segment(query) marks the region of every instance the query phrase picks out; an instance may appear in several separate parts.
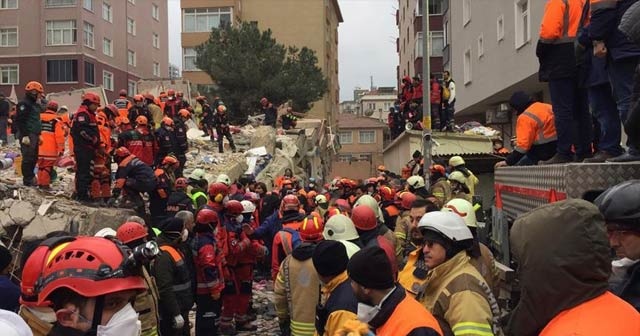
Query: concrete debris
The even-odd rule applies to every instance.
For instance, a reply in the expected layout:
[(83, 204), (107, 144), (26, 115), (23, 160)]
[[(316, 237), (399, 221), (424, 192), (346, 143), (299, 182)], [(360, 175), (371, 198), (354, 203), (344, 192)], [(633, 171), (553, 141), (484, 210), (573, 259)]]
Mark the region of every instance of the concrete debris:
[(55, 199), (44, 199), (38, 209), (38, 215), (43, 216), (45, 215), (51, 206), (55, 201)]
[(49, 216), (36, 216), (24, 229), (22, 233), (22, 240), (27, 241), (45, 238), (48, 233), (56, 231), (68, 231), (68, 224), (69, 218), (64, 214), (57, 213)]
[(5, 228), (7, 228), (15, 225), (15, 223), (9, 215), (6, 210), (1, 212), (0, 213), (0, 227)]
[(27, 226), (34, 218), (36, 214), (35, 208), (30, 202), (24, 201), (18, 201), (13, 204), (10, 208), (8, 213), (10, 217), (16, 225), (23, 227)]
[(265, 147), (266, 151), (271, 155), (275, 154), (276, 138), (276, 133), (274, 128), (269, 126), (259, 126), (255, 131), (251, 139), (251, 148), (261, 147)]

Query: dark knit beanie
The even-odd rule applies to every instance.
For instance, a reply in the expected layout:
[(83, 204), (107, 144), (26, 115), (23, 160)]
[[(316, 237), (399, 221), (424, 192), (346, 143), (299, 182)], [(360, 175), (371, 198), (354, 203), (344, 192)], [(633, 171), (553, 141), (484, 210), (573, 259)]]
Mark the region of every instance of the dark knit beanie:
[(12, 256), (9, 250), (5, 247), (0, 245), (0, 271), (4, 270), (11, 262), (12, 260)]
[(312, 260), (314, 267), (319, 275), (327, 277), (336, 276), (340, 274), (346, 270), (349, 259), (344, 245), (338, 241), (321, 241), (315, 248), (313, 253)]
[(371, 246), (360, 250), (351, 257), (348, 264), (348, 274), (351, 279), (365, 288), (382, 290), (394, 287), (394, 276), (390, 262), (383, 249), (377, 246)]
[(531, 97), (524, 92), (522, 91), (518, 91), (512, 94), (509, 102), (510, 106), (516, 110), (518, 114), (522, 113), (531, 105), (532, 101)]

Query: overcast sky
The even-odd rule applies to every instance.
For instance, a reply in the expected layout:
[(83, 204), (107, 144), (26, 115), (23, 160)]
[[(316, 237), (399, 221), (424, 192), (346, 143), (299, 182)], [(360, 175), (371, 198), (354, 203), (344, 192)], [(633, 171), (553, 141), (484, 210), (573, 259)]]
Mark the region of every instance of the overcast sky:
[[(340, 101), (353, 99), (352, 90), (357, 86), (369, 88), (371, 80), (369, 76), (373, 76), (373, 86), (396, 86), (396, 67), (398, 63), (398, 56), (396, 52), (395, 40), (398, 35), (398, 31), (395, 22), (395, 10), (398, 5), (398, 0), (338, 0), (345, 21), (339, 27), (339, 77), (341, 90), (340, 95)], [(169, 52), (170, 62), (181, 67), (181, 49), (180, 44), (181, 15), (169, 15), (169, 43), (172, 47)], [(180, 0), (168, 0), (169, 13), (180, 13)]]

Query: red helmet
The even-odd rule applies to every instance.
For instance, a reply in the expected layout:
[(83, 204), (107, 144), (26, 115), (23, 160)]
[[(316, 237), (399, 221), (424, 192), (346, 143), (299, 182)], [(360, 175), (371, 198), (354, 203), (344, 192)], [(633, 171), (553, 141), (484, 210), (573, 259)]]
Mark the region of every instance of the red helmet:
[(144, 96), (143, 96), (139, 94), (135, 94), (133, 98), (134, 102), (142, 102), (144, 100)]
[(206, 97), (201, 95), (199, 97), (198, 95), (195, 99), (197, 100), (195, 101), (201, 102), (206, 100)]
[(135, 222), (126, 222), (117, 229), (116, 234), (116, 238), (122, 242), (127, 244), (133, 241), (147, 237), (148, 233), (146, 228), (142, 224)]
[(162, 121), (161, 123), (166, 126), (174, 126), (174, 120), (168, 117), (163, 117)]
[(442, 176), (446, 175), (446, 170), (444, 166), (438, 164), (434, 164), (429, 167), (430, 172), (433, 173), (440, 173)]
[(213, 223), (213, 227), (217, 226), (219, 223), (219, 218), (217, 212), (211, 209), (207, 208), (203, 208), (197, 212), (196, 221), (196, 225), (210, 225)]
[(115, 104), (108, 104), (105, 108), (104, 110), (107, 111), (108, 109), (108, 112), (107, 113), (114, 117), (118, 116), (119, 113), (118, 110), (117, 106), (113, 105)]
[(416, 195), (410, 192), (405, 192), (400, 196), (401, 202), (401, 207), (406, 210), (410, 210), (411, 208), (412, 203), (417, 199)]
[(130, 270), (128, 262), (128, 257), (131, 252), (129, 248), (119, 243), (105, 238), (95, 237), (77, 237), (74, 241), (61, 245), (50, 254), (42, 272), (38, 288), (39, 292), (38, 303), (50, 300), (51, 296), (57, 289), (66, 288), (75, 292), (80, 296), (89, 297), (94, 297), (127, 290), (145, 290), (146, 286), (143, 278)]
[(148, 93), (144, 93), (143, 96), (145, 99), (153, 101), (156, 98), (153, 95), (153, 94), (146, 92)]
[(212, 200), (218, 203), (220, 203), (228, 193), (228, 187), (226, 184), (219, 182), (215, 182), (210, 185), (208, 191), (209, 196), (210, 200)]
[(122, 88), (119, 92), (119, 96), (122, 97), (126, 97), (128, 93), (127, 90), (123, 89)]
[(383, 201), (391, 201), (393, 200), (395, 195), (393, 191), (390, 187), (386, 186), (382, 186), (378, 188), (378, 191), (381, 196)]
[(165, 157), (164, 158), (161, 163), (162, 166), (172, 166), (175, 168), (179, 167), (180, 164), (178, 160), (174, 156), (170, 155), (169, 155)]
[(177, 178), (174, 185), (176, 189), (186, 189), (188, 185), (188, 182), (186, 178), (180, 177), (182, 178)]
[(221, 114), (226, 112), (227, 109), (226, 106), (222, 105), (218, 106), (217, 109), (218, 113), (222, 113)]
[(335, 206), (343, 212), (349, 212), (351, 211), (351, 207), (346, 199), (337, 199), (335, 202)]
[(175, 96), (175, 91), (174, 89), (170, 89), (167, 91), (167, 95), (170, 96)]
[(240, 201), (235, 200), (231, 200), (225, 205), (226, 213), (227, 215), (232, 216), (237, 216), (242, 214), (244, 210), (244, 208)]
[(181, 117), (186, 118), (190, 118), (191, 113), (186, 109), (181, 109), (178, 111), (178, 115)]
[(327, 222), (332, 216), (336, 215), (341, 214), (348, 216), (348, 214), (342, 212), (336, 207), (330, 207), (327, 212), (326, 215)]
[(46, 107), (47, 109), (52, 111), (57, 112), (59, 106), (57, 102), (53, 100), (52, 100), (48, 102)]
[(82, 96), (83, 102), (88, 102), (92, 104), (100, 105), (100, 97), (96, 94), (91, 92), (87, 92)]
[(147, 117), (143, 116), (144, 115), (139, 115), (135, 120), (136, 125), (140, 126), (144, 126), (148, 125), (148, 121)]
[(308, 242), (314, 242), (322, 240), (323, 238), (324, 223), (323, 223), (322, 219), (316, 216), (310, 215), (305, 218), (299, 228), (299, 232), (301, 240)]
[(268, 103), (268, 99), (265, 97), (263, 97), (262, 99), (261, 97), (260, 104), (265, 105)]
[(316, 191), (312, 190), (310, 190), (306, 195), (307, 198), (310, 199), (315, 200), (315, 197), (319, 194)]
[(354, 208), (352, 214), (351, 218), (356, 228), (365, 231), (369, 231), (375, 229), (377, 226), (377, 221), (376, 216), (373, 210), (367, 206), (361, 205)]
[(114, 153), (116, 157), (121, 158), (127, 157), (132, 154), (130, 152), (126, 147), (123, 146), (116, 149)]
[(300, 207), (300, 202), (298, 198), (294, 195), (287, 195), (282, 199), (281, 206), (281, 211), (298, 211)]

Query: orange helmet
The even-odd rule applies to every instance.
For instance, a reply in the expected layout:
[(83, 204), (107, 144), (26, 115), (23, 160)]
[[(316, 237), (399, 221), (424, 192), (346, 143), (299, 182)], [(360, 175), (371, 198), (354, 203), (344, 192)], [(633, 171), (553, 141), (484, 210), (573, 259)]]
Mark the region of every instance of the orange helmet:
[(57, 112), (59, 106), (57, 102), (53, 100), (52, 100), (48, 102), (46, 108), (49, 110), (53, 110), (51, 111)]
[(116, 149), (114, 153), (116, 157), (121, 158), (127, 157), (132, 154), (130, 152), (126, 147), (123, 146)]
[(381, 196), (383, 201), (393, 201), (394, 197), (395, 196), (393, 191), (390, 187), (386, 186), (382, 186), (378, 188), (378, 191)]
[(147, 229), (141, 224), (137, 222), (126, 222), (117, 229), (116, 234), (116, 238), (122, 242), (127, 244), (133, 241), (147, 237), (148, 233)]
[(127, 90), (123, 89), (122, 88), (119, 92), (119, 96), (122, 97), (126, 97), (127, 95)]
[(379, 165), (377, 168), (378, 171), (382, 172), (386, 171), (386, 167), (383, 165)]
[(315, 200), (315, 197), (319, 194), (316, 191), (312, 190), (310, 190), (306, 195), (306, 196), (308, 199), (312, 199)]
[(299, 233), (300, 237), (303, 241), (310, 242), (316, 242), (324, 239), (322, 234), (324, 229), (324, 224), (322, 219), (314, 215), (310, 215), (305, 218), (299, 228)]
[(298, 198), (294, 195), (287, 195), (282, 199), (281, 204), (281, 211), (298, 211), (300, 207), (300, 202)]
[(375, 213), (370, 207), (363, 205), (359, 205), (361, 206), (356, 206), (353, 210), (351, 218), (356, 228), (365, 231), (369, 231), (375, 229), (378, 225)]
[(137, 117), (136, 116), (135, 124), (139, 126), (146, 126), (148, 125), (148, 121), (147, 117), (141, 115)]
[(218, 106), (217, 109), (218, 113), (225, 113), (227, 109), (226, 106), (222, 105)]
[(27, 83), (25, 87), (25, 91), (30, 91), (34, 90), (41, 94), (45, 93), (44, 92), (42, 84), (36, 81), (31, 81)]
[(162, 124), (166, 126), (174, 126), (174, 122), (173, 119), (172, 119), (168, 117), (164, 117), (162, 120)]
[(136, 102), (142, 102), (144, 100), (144, 96), (140, 95), (141, 94), (136, 94), (135, 96), (134, 94), (133, 101)]
[(96, 94), (91, 92), (87, 92), (82, 96), (83, 102), (88, 102), (92, 104), (100, 105), (100, 97)]
[(432, 174), (434, 173), (438, 173), (445, 177), (446, 173), (446, 170), (444, 166), (438, 164), (434, 164), (430, 166), (429, 169)]
[(335, 201), (335, 205), (341, 212), (345, 213), (345, 212), (347, 213), (351, 211), (351, 207), (346, 199), (338, 199)]
[(405, 192), (400, 196), (401, 202), (400, 204), (402, 208), (406, 210), (410, 210), (413, 202), (417, 199), (416, 195), (410, 192)]
[(100, 111), (96, 113), (96, 118), (97, 122), (101, 125), (105, 125), (106, 124), (108, 119), (107, 118), (106, 114), (102, 111)]
[(164, 158), (161, 163), (162, 166), (171, 166), (175, 168), (179, 167), (179, 161), (173, 156), (169, 155), (165, 157)]
[(116, 118), (116, 126), (126, 125), (130, 124), (130, 122), (128, 118), (126, 117), (122, 117), (120, 118)]
[(106, 113), (114, 117), (118, 115), (118, 108), (113, 104), (108, 104), (105, 108), (105, 113)]
[(170, 89), (167, 91), (167, 95), (170, 96), (175, 96), (175, 94), (176, 94), (174, 89)]
[(186, 118), (190, 118), (191, 113), (186, 109), (181, 109), (178, 111), (178, 115), (181, 117)]
[(153, 101), (155, 98), (153, 94), (146, 92), (148, 93), (144, 93), (143, 96), (145, 99)]
[(327, 222), (332, 216), (340, 214), (347, 216), (347, 214), (342, 212), (336, 207), (330, 207), (327, 212), (326, 215)]
[(188, 182), (186, 178), (180, 177), (182, 178), (177, 178), (174, 185), (176, 189), (186, 189), (188, 185)]

